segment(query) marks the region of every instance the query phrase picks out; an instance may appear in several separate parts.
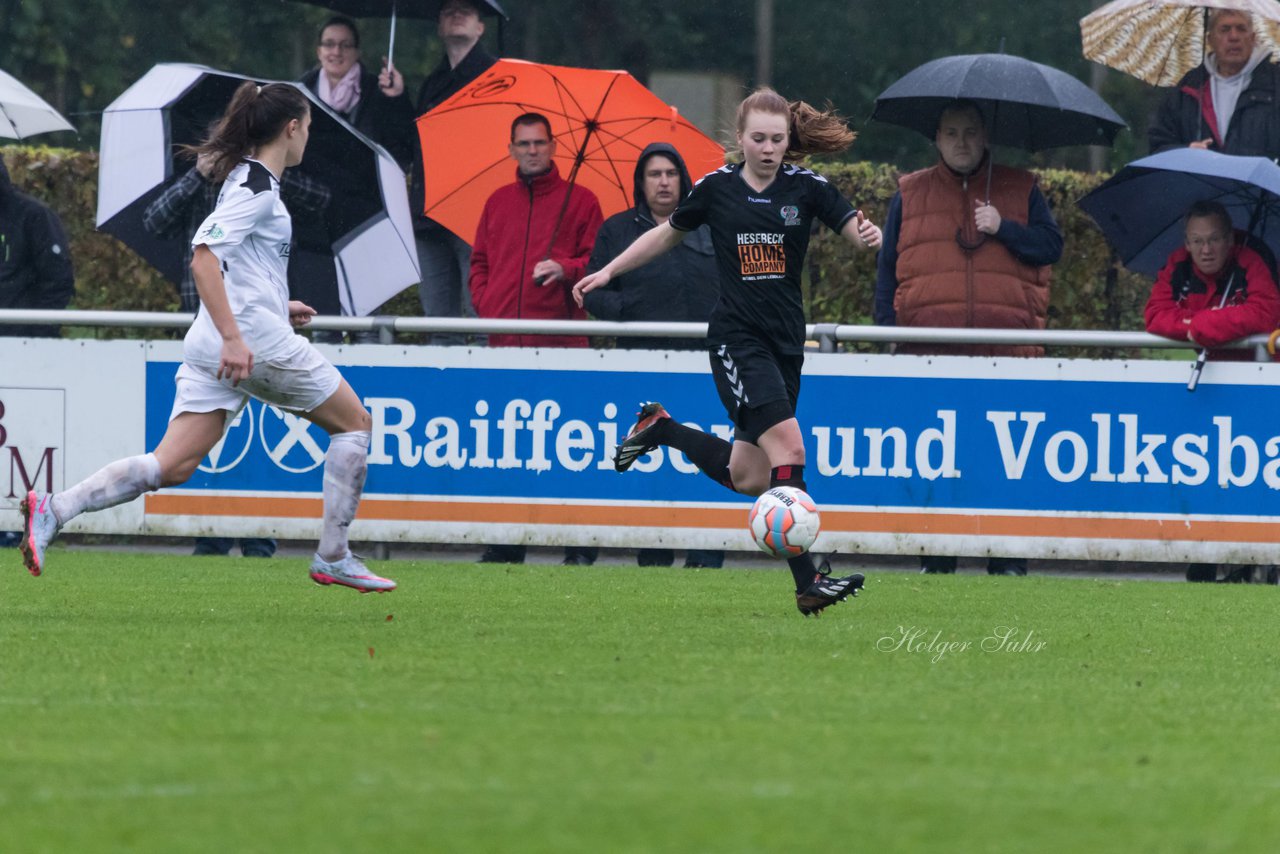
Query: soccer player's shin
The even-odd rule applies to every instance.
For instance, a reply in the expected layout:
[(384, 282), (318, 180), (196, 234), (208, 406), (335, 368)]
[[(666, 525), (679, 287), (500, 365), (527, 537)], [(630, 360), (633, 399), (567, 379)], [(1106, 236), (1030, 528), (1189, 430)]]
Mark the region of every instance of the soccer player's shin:
[(730, 474), (729, 464), (732, 447), (731, 443), (711, 433), (698, 430), (670, 419), (663, 422), (662, 444), (666, 445), (680, 451), (707, 476), (717, 483), (734, 490)]
[(348, 528), (357, 511), (367, 472), (367, 453), (371, 438), (370, 430), (332, 434), (324, 465), (323, 494), (323, 526), (317, 554), (327, 562), (340, 561), (348, 552)]
[(54, 495), (51, 499), (51, 507), (60, 525), (64, 525), (81, 513), (97, 511), (131, 501), (146, 492), (158, 489), (160, 485), (161, 471), (159, 462), (153, 454), (145, 454), (115, 461), (69, 489)]

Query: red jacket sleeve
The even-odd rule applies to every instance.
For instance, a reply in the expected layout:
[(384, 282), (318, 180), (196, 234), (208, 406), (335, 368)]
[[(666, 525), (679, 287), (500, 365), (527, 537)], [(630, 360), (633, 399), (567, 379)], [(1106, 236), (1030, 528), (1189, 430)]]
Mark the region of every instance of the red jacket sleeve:
[(475, 240), (472, 248), (468, 281), (469, 292), (472, 305), (479, 317), (486, 316), (480, 309), (483, 302), (483, 295), (489, 281), (489, 269), (487, 227), (490, 204), (486, 203), (477, 226)]
[(1280, 323), (1280, 293), (1268, 268), (1259, 255), (1245, 246), (1237, 251), (1236, 262), (1244, 271), (1247, 283), (1244, 298), (1238, 301), (1228, 296), (1227, 305), (1217, 308), (1221, 295), (1215, 295), (1211, 306), (1195, 314), (1189, 327), (1195, 342), (1208, 347), (1217, 347), (1249, 335), (1270, 332)]
[(1193, 312), (1180, 306), (1174, 299), (1171, 282), (1174, 269), (1181, 259), (1174, 253), (1158, 275), (1144, 310), (1146, 330), (1150, 333), (1175, 340), (1188, 341), (1189, 322)]

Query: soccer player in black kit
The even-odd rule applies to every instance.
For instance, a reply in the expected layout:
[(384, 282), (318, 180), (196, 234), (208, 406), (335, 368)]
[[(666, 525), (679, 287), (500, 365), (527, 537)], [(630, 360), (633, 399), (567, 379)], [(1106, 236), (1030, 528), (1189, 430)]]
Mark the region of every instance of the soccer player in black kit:
[[(661, 445), (679, 449), (710, 478), (739, 493), (755, 496), (776, 485), (805, 489), (803, 433), (795, 417), (805, 338), (801, 277), (812, 221), (816, 218), (863, 250), (879, 247), (882, 233), (821, 176), (787, 161), (808, 155), (841, 152), (855, 137), (840, 118), (800, 102), (789, 103), (771, 89), (759, 89), (744, 100), (737, 109), (737, 139), (744, 159), (704, 176), (666, 222), (646, 232), (609, 264), (575, 284), (574, 295), (580, 306), (585, 292), (607, 285), (612, 277), (644, 265), (679, 244), (687, 233), (704, 224), (710, 225), (720, 279), (720, 297), (708, 325), (710, 360), (717, 391), (736, 429), (733, 442), (681, 425), (658, 402), (643, 405), (627, 438), (616, 448), (615, 469), (625, 472), (637, 458)], [(827, 561), (818, 570), (807, 552), (788, 560), (795, 581), (797, 606), (806, 617), (857, 593), (864, 576), (831, 577)]]

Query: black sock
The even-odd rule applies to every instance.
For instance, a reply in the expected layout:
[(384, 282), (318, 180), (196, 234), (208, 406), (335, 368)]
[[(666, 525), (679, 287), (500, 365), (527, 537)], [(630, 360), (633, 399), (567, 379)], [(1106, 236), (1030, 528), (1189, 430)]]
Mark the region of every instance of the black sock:
[(770, 487), (783, 486), (789, 486), (797, 488), (803, 491), (807, 491), (804, 480), (804, 464), (799, 464), (776, 466), (771, 470)]
[(717, 483), (729, 489), (734, 490), (729, 471), (729, 463), (732, 447), (730, 442), (712, 434), (691, 428), (672, 419), (662, 421), (662, 428), (656, 437), (662, 444), (680, 451), (707, 476)]
[(818, 573), (810, 553), (806, 552), (797, 556), (788, 558), (787, 562), (793, 575), (797, 593), (801, 592), (811, 584)]

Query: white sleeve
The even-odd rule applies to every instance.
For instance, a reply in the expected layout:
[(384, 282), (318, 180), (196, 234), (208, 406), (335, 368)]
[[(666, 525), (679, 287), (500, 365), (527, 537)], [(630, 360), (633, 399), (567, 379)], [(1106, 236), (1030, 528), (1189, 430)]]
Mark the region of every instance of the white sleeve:
[(218, 205), (201, 224), (192, 240), (192, 246), (207, 245), (221, 261), (222, 249), (236, 246), (257, 229), (264, 218), (270, 216), (273, 207), (274, 195), (269, 192), (253, 193), (242, 187), (235, 187), (221, 198)]

